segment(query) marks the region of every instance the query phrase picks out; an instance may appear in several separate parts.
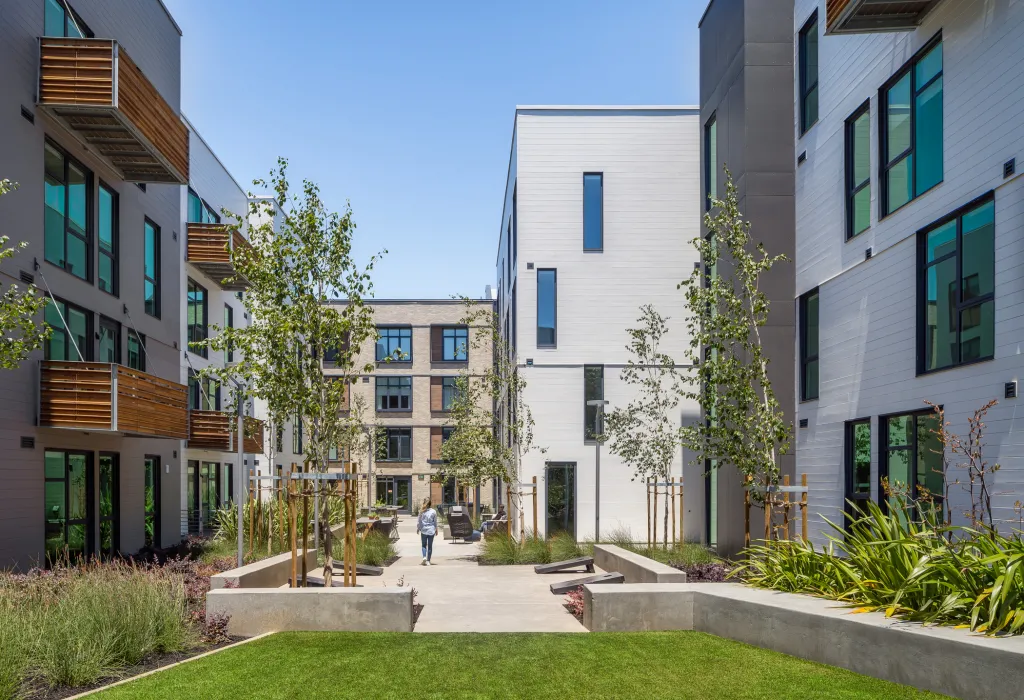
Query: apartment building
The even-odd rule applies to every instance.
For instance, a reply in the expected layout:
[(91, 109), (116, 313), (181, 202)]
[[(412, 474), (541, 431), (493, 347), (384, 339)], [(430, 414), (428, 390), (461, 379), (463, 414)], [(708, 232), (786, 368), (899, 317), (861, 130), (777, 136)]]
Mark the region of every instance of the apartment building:
[[(680, 361), (689, 341), (683, 321), (684, 299), (677, 286), (699, 263), (699, 253), (690, 243), (700, 232), (700, 121), (697, 107), (572, 107), (546, 106), (516, 108), (496, 264), (499, 321), (525, 385), (523, 399), (534, 417), (534, 449), (526, 454), (520, 468), (520, 483), (538, 482), (538, 530), (547, 536), (564, 531), (582, 539), (628, 527), (639, 539), (647, 527), (646, 486), (632, 479), (634, 471), (603, 447), (598, 475), (595, 436), (599, 408), (587, 402), (608, 400), (607, 411), (626, 404), (634, 395), (619, 377), (629, 358), (627, 328), (635, 327), (641, 305), (651, 304), (671, 322), (662, 350)], [(697, 405), (682, 405), (677, 421), (700, 419)], [(524, 497), (524, 518), (533, 524), (533, 498)], [(672, 464), (672, 475), (682, 477), (682, 455)], [(702, 492), (686, 500), (688, 513)]]
[(62, 553), (104, 555), (179, 542), (181, 442), (188, 434), (187, 388), (179, 383), (181, 303), (178, 291), (184, 241), (179, 199), (190, 172), (188, 132), (180, 117), (180, 30), (159, 0), (28, 0), (4, 5), (0, 39), (0, 176), (18, 182), (18, 189), (0, 199), (3, 234), (30, 247), (0, 267), (6, 281), (34, 285), (53, 298), (44, 315), (54, 332), (44, 350), (4, 376), (0, 389), (0, 445), (4, 452), (4, 487), (0, 491), (0, 567), (28, 568)]
[[(988, 479), (996, 521), (1020, 523), (1013, 504), (1023, 499), (1024, 442), (1017, 424), (1024, 327), (1024, 184), (1017, 161), (1024, 152), (1024, 74), (1019, 67), (1024, 25), (1024, 5), (966, 0), (887, 3), (797, 0), (793, 17), (796, 190), (796, 301), (799, 317), (794, 368), (798, 398), (797, 471), (810, 476), (814, 539), (820, 543), (831, 530), (823, 519), (842, 524), (846, 501), (888, 503), (882, 480), (903, 484), (913, 497), (927, 490), (941, 500), (947, 490), (954, 519), (962, 523), (969, 497), (959, 485), (943, 482), (938, 444), (932, 432), (938, 423), (925, 401), (942, 405), (951, 430), (966, 435), (971, 414), (992, 399), (999, 401), (985, 419), (984, 458), (1002, 468)], [(966, 476), (955, 469), (948, 481)]]
[[(786, 254), (792, 261), (795, 247), (793, 96), (793, 64), (792, 3), (755, 0), (711, 0), (700, 22), (700, 88), (702, 139), (701, 213), (710, 210), (712, 197), (724, 198), (725, 178), (723, 167), (728, 167), (737, 187), (740, 212), (751, 224), (751, 236), (773, 254)], [(685, 464), (686, 481), (695, 507), (687, 509), (686, 532), (724, 554), (733, 555), (745, 544), (742, 482), (740, 472), (732, 467), (715, 468), (712, 459), (702, 464)], [(760, 331), (764, 350), (770, 361), (768, 371), (772, 387), (789, 423), (793, 423), (795, 405), (794, 384), (794, 265), (782, 262), (762, 278), (762, 288), (769, 297), (770, 309), (767, 325)], [(783, 475), (794, 476), (795, 446), (779, 460)], [(729, 273), (724, 264), (720, 274)]]
[[(236, 471), (237, 457), (235, 387), (222, 385), (212, 378), (201, 378), (196, 374), (211, 367), (224, 368), (239, 359), (235, 350), (217, 351), (192, 344), (205, 342), (218, 328), (247, 327), (250, 320), (242, 300), (248, 282), (237, 274), (231, 263), (231, 248), (248, 245), (246, 230), (230, 232), (222, 226), (237, 217), (244, 221), (248, 218), (249, 202), (247, 194), (230, 174), (192, 124), (185, 120), (189, 130), (190, 175), (188, 188), (182, 188), (182, 229), (186, 231), (185, 262), (181, 269), (179, 292), (182, 298), (180, 326), (182, 354), (180, 382), (188, 386), (189, 436), (185, 444), (181, 477), (183, 532), (203, 533), (211, 531), (215, 510), (235, 500), (237, 487), (244, 487), (245, 471)], [(243, 404), (249, 431), (243, 431), (243, 468), (254, 465), (263, 451), (263, 427), (256, 419), (253, 399), (246, 397)]]
[[(364, 479), (365, 503), (384, 503), (409, 512), (429, 497), (435, 505), (494, 505), (497, 498), (493, 483), (476, 488), (445, 477), (440, 447), (451, 431), (449, 410), (457, 389), (456, 380), (465, 373), (471, 381), (480, 381), (493, 361), (490, 324), (494, 306), (493, 299), (473, 300), (471, 310), (459, 299), (434, 300), (368, 300), (364, 302), (372, 310), (378, 338), (357, 349), (355, 367), (374, 364), (374, 373), (359, 376), (348, 395), (350, 411), (358, 406), (371, 448), (364, 454), (335, 454), (337, 465), (353, 460)], [(481, 409), (489, 413), (492, 405), (489, 398), (481, 397)], [(331, 374), (329, 357), (324, 369)]]

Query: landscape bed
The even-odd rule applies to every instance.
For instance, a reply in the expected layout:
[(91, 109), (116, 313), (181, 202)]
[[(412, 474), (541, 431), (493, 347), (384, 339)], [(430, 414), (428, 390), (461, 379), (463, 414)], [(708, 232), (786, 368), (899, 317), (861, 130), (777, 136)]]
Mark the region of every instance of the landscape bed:
[(533, 699), (586, 697), (760, 700), (922, 700), (942, 697), (696, 632), (661, 633), (573, 634), (492, 634), (280, 633), (97, 694), (99, 700), (201, 697), (292, 698), (306, 696), (320, 685), (329, 685), (331, 698), (529, 698)]

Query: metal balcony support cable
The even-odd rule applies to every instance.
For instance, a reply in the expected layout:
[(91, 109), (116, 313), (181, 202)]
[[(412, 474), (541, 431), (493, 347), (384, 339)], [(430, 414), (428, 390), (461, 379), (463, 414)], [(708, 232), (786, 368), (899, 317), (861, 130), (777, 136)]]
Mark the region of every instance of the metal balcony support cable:
[[(207, 404), (211, 406), (210, 398), (204, 388), (204, 383), (198, 380), (196, 383), (200, 391), (202, 397)], [(191, 362), (189, 358), (187, 350), (183, 352), (183, 353), (187, 363), (193, 375), (198, 374)]]
[(123, 313), (128, 317), (129, 323), (141, 347), (143, 355), (145, 359), (146, 366), (149, 366), (149, 361), (148, 354), (145, 343), (142, 340), (142, 336), (137, 330), (127, 305), (123, 304)]
[(84, 357), (74, 337), (73, 333), (69, 327), (60, 309), (60, 305), (50, 289), (47, 281), (37, 260), (34, 260), (34, 269), (38, 273), (44, 284), (47, 293), (55, 307), (60, 318), (63, 326), (72, 345), (75, 349), (80, 361), (85, 362)]

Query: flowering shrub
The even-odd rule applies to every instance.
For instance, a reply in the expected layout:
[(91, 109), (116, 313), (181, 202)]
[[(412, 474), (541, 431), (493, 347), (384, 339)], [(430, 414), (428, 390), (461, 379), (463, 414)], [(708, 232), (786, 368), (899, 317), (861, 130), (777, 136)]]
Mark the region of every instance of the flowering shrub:
[(729, 571), (725, 565), (719, 562), (701, 563), (686, 563), (670, 562), (670, 566), (685, 572), (687, 576), (687, 582), (721, 582), (725, 581)]
[(567, 592), (565, 606), (570, 613), (574, 615), (577, 619), (582, 620), (584, 607), (584, 599), (582, 585)]

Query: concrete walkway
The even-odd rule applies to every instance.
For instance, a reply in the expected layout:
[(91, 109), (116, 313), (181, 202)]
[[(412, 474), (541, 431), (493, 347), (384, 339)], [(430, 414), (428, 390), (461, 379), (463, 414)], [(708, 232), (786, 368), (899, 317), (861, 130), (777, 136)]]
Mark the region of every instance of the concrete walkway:
[(365, 587), (396, 587), (401, 579), (403, 586), (413, 586), (417, 592), (416, 603), (424, 606), (415, 628), (415, 632), (586, 632), (585, 628), (563, 607), (564, 596), (550, 594), (549, 584), (579, 575), (537, 575), (531, 566), (480, 566), (474, 558), (480, 553), (480, 544), (444, 541), (439, 533), (433, 544), (432, 567), (421, 566), (420, 538), (416, 533), (416, 517), (403, 516), (398, 527), (400, 537), (397, 544), (401, 559), (386, 568), (382, 577), (361, 577), (358, 582)]

